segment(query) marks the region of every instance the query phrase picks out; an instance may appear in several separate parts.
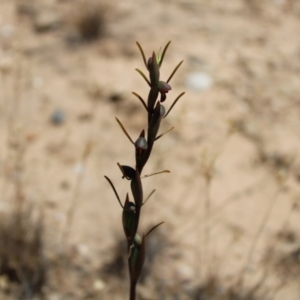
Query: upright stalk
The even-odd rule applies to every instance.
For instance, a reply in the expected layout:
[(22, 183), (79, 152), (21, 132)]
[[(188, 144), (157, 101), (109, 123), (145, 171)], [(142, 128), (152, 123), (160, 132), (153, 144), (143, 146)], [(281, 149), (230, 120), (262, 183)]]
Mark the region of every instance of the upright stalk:
[(129, 300), (135, 300), (136, 298), (136, 283), (130, 282), (130, 296)]
[[(143, 206), (155, 191), (154, 189), (146, 199), (144, 197), (141, 177), (143, 169), (149, 159), (156, 141), (164, 135), (173, 129), (173, 127), (159, 135), (160, 123), (168, 115), (174, 106), (184, 93), (182, 93), (175, 99), (173, 103), (167, 111), (162, 103), (167, 99), (167, 94), (171, 89), (169, 82), (182, 63), (182, 61), (177, 65), (169, 77), (167, 81), (160, 81), (160, 69), (170, 42), (165, 46), (164, 50), (156, 55), (154, 51), (147, 62), (143, 49), (137, 41), (137, 45), (141, 53), (144, 64), (148, 72), (149, 78), (139, 69), (136, 70), (146, 82), (150, 89), (148, 96), (147, 102), (138, 94), (133, 91), (133, 95), (136, 96), (146, 110), (147, 124), (147, 130), (143, 129), (135, 142), (133, 141), (120, 120), (116, 118), (117, 122), (128, 139), (135, 149), (135, 166), (133, 167), (126, 165), (117, 164), (122, 174), (122, 178), (125, 178), (130, 181), (130, 187), (133, 201), (131, 201), (127, 192), (123, 205), (111, 179), (106, 176), (105, 177), (112, 188), (119, 203), (123, 210), (122, 217), (122, 222), (123, 228), (127, 242), (127, 252), (130, 283), (129, 294), (129, 300), (136, 300), (136, 286), (142, 270), (145, 258), (146, 250), (145, 241), (147, 236), (156, 228), (164, 222), (162, 222), (153, 227), (147, 234), (141, 236), (137, 233), (139, 228), (140, 214)], [(162, 173), (169, 173), (168, 169), (148, 175), (144, 176), (145, 177)]]

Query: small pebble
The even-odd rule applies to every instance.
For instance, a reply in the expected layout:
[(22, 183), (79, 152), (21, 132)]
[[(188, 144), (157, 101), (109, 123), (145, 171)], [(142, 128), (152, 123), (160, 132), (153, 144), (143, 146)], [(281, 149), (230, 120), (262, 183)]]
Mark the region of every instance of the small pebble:
[(120, 103), (123, 99), (124, 101), (124, 94), (121, 92), (114, 92), (109, 96), (109, 100), (114, 103)]
[(56, 109), (58, 110), (55, 110), (51, 116), (51, 123), (54, 125), (62, 125), (65, 121), (65, 112), (62, 110), (60, 109)]
[(105, 287), (105, 283), (101, 280), (96, 280), (93, 285), (94, 290), (96, 291), (100, 291), (104, 289)]
[(6, 290), (8, 287), (8, 278), (4, 275), (3, 274), (0, 278), (0, 286), (1, 290)]
[(186, 79), (186, 86), (192, 90), (197, 91), (203, 91), (208, 89), (212, 86), (213, 82), (213, 81), (212, 77), (208, 74), (203, 72), (193, 72), (189, 74)]
[(1, 30), (0, 31), (2, 36), (6, 38), (10, 37), (14, 34), (15, 30), (15, 27), (13, 25), (9, 24), (4, 24), (1, 28)]
[(77, 163), (75, 166), (75, 173), (78, 175), (82, 174), (84, 171), (84, 165), (81, 163)]
[(85, 244), (81, 244), (77, 245), (77, 250), (79, 254), (83, 257), (88, 258), (90, 255), (90, 251), (89, 247)]
[(43, 87), (45, 82), (43, 77), (37, 76), (32, 79), (32, 84), (35, 89), (38, 89)]
[(49, 296), (49, 300), (62, 300), (62, 296), (61, 298), (60, 296), (56, 294), (53, 294)]
[(18, 2), (16, 10), (19, 15), (24, 15), (32, 17), (33, 16), (35, 12), (34, 5), (33, 6), (32, 2), (26, 2), (22, 3), (23, 2), (19, 3)]
[(4, 74), (4, 75), (9, 73), (12, 69), (13, 67), (13, 63), (14, 63), (12, 59), (7, 57), (1, 57), (0, 60), (0, 72)]
[(78, 120), (82, 122), (90, 121), (93, 117), (91, 113), (87, 112), (86, 113), (82, 113), (78, 115)]
[(67, 180), (63, 180), (62, 182), (61, 180), (60, 187), (61, 189), (66, 190), (70, 189), (70, 185), (71, 186), (69, 182)]

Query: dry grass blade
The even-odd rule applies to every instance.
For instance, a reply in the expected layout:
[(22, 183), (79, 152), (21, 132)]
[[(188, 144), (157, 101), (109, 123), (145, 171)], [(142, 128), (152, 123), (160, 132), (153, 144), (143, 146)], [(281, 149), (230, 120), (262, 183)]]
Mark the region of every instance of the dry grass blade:
[(104, 176), (107, 181), (108, 181), (112, 188), (121, 207), (124, 208), (122, 204), (118, 194), (111, 180), (106, 176)]
[(186, 92), (182, 92), (174, 101), (171, 106), (167, 112), (164, 116), (163, 118), (166, 118), (167, 116), (175, 105), (179, 100), (185, 93)]
[(161, 134), (156, 137), (155, 140), (156, 141), (157, 140), (171, 131), (176, 127), (172, 127), (170, 128)]
[(142, 205), (144, 205), (150, 198), (155, 192), (156, 190), (155, 189), (147, 196)]
[(175, 68), (171, 74), (166, 82), (169, 83), (172, 78), (175, 74), (176, 72), (179, 68), (183, 62), (182, 60)]
[(103, 36), (105, 32), (106, 24), (106, 15), (108, 7), (102, 4), (100, 4), (95, 1), (86, 2), (85, 0), (74, 5), (75, 9), (74, 15), (74, 19), (75, 25), (80, 36), (84, 41), (93, 41)]
[(160, 222), (160, 223), (156, 225), (148, 231), (148, 233), (144, 236), (146, 237), (158, 227), (164, 223), (166, 222)]
[(118, 123), (120, 126), (122, 130), (132, 144), (134, 144), (133, 140), (131, 138), (127, 132), (125, 128), (122, 123), (117, 119), (119, 118), (115, 118)]
[(151, 83), (150, 82), (144, 73), (140, 70), (136, 68), (135, 70), (142, 76), (149, 86), (150, 87), (151, 87)]
[(170, 171), (168, 170), (164, 170), (162, 171), (156, 172), (148, 175), (144, 175), (144, 176), (140, 178), (142, 179), (147, 178), (152, 176), (164, 173), (170, 173)]
[(44, 255), (44, 229), (42, 216), (34, 220), (32, 208), (28, 207), (20, 212), (14, 211), (5, 216), (1, 215), (0, 228), (0, 273), (3, 278), (7, 278), (9, 282), (19, 284), (18, 292), (20, 299), (32, 299), (32, 297), (43, 294), (43, 288), (47, 281), (47, 276), (48, 272), (46, 262)]
[(146, 68), (147, 68), (147, 64), (145, 55), (143, 50), (140, 44), (136, 41), (136, 43), (139, 49), (141, 54)]
[(134, 92), (131, 93), (136, 96), (141, 102), (145, 108), (148, 113), (148, 108), (145, 102), (142, 98), (141, 96)]
[(162, 63), (163, 63), (164, 57), (169, 46), (171, 42), (170, 40), (166, 45), (164, 49), (161, 57), (159, 63), (159, 67), (161, 67)]

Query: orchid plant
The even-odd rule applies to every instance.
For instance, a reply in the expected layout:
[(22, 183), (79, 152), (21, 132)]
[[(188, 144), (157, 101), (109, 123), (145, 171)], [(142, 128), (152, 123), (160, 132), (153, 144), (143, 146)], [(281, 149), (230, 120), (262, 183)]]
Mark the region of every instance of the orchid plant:
[(159, 134), (159, 130), (162, 120), (167, 117), (177, 102), (184, 94), (184, 92), (178, 95), (167, 111), (165, 107), (162, 103), (166, 102), (168, 92), (172, 89), (169, 83), (176, 72), (183, 62), (179, 63), (166, 81), (160, 81), (160, 70), (167, 50), (171, 42), (168, 42), (162, 52), (161, 49), (157, 55), (153, 52), (151, 57), (147, 60), (141, 46), (137, 41), (137, 45), (142, 56), (144, 64), (149, 74), (149, 78), (139, 69), (135, 70), (144, 78), (150, 89), (148, 96), (147, 102), (138, 94), (134, 92), (132, 93), (141, 103), (147, 112), (148, 128), (142, 130), (138, 138), (134, 142), (119, 119), (116, 120), (124, 133), (134, 147), (135, 151), (135, 166), (133, 167), (117, 163), (123, 177), (130, 181), (130, 185), (133, 201), (131, 201), (128, 192), (125, 197), (125, 201), (123, 205), (121, 200), (113, 183), (107, 176), (104, 176), (109, 183), (122, 209), (122, 222), (123, 228), (127, 242), (127, 251), (129, 275), (130, 281), (129, 300), (136, 300), (136, 287), (142, 271), (146, 253), (146, 238), (152, 231), (164, 222), (155, 225), (148, 233), (142, 235), (138, 234), (141, 211), (145, 204), (155, 191), (154, 189), (145, 199), (143, 193), (142, 178), (162, 173), (168, 173), (171, 171), (165, 170), (142, 177), (142, 172), (152, 152), (155, 142), (167, 133), (171, 131), (173, 127), (164, 132)]

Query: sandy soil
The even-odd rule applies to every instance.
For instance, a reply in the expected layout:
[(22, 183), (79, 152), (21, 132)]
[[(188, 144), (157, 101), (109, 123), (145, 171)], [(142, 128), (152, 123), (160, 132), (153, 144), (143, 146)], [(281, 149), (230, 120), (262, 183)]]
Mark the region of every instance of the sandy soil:
[[(234, 284), (241, 276), (247, 289), (260, 282), (271, 299), (295, 300), (300, 298), (299, 274), (288, 276), (268, 263), (268, 257), (286, 255), (299, 248), (300, 150), (300, 78), (300, 4), (296, 1), (199, 0), (157, 1), (112, 1), (107, 4), (104, 33), (94, 42), (82, 42), (76, 25), (83, 12), (78, 1), (21, 1), (1, 0), (0, 5), (0, 69), (1, 73), (0, 118), (1, 212), (6, 213), (11, 209), (17, 185), (22, 198), (41, 207), (44, 213), (47, 255), (55, 256), (68, 250), (82, 270), (67, 271), (71, 280), (61, 289), (54, 278), (45, 288), (48, 299), (124, 299), (123, 292), (127, 290), (126, 283), (103, 274), (102, 268), (113, 256), (117, 242), (122, 241), (121, 209), (103, 175), (110, 176), (123, 200), (129, 189), (128, 182), (122, 179), (116, 162), (133, 165), (134, 149), (115, 121), (115, 115), (121, 120), (134, 140), (145, 126), (146, 116), (143, 107), (130, 92), (134, 91), (147, 98), (148, 86), (134, 68), (145, 69), (135, 41), (139, 41), (147, 56), (172, 40), (163, 66), (161, 79), (166, 79), (180, 60), (185, 61), (171, 82), (172, 90), (168, 95), (166, 107), (183, 91), (187, 92), (165, 121), (162, 130), (174, 125), (175, 129), (156, 143), (154, 152), (145, 170), (145, 174), (165, 169), (172, 172), (144, 179), (145, 194), (157, 190), (143, 210), (142, 227), (145, 232), (150, 225), (165, 221), (164, 225), (148, 239), (155, 257), (151, 271), (139, 291), (141, 299), (158, 299), (152, 292), (166, 291), (165, 299), (195, 299), (187, 293), (214, 275), (226, 286)], [(197, 71), (211, 80), (207, 87), (191, 88), (188, 79)], [(41, 13), (52, 13), (54, 17), (49, 28), (39, 30), (37, 18)], [(50, 118), (57, 109), (65, 113), (61, 125), (54, 125)], [(70, 207), (74, 207), (74, 217), (68, 233), (64, 235)], [(277, 236), (279, 232), (292, 232), (295, 237), (291, 243)], [(176, 292), (179, 298), (168, 296)]]

